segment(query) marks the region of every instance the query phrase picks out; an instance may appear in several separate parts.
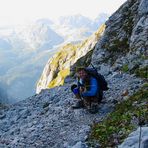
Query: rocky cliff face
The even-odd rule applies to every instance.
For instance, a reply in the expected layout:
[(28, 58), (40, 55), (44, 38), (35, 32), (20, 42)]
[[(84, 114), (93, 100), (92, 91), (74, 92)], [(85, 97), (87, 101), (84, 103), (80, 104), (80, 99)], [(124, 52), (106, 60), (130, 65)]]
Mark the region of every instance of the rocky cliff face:
[[(104, 34), (100, 42), (97, 44), (92, 61), (97, 64), (103, 62), (109, 63), (111, 65), (115, 67), (113, 68), (120, 68), (126, 65), (128, 65), (128, 70), (133, 71), (134, 71), (134, 69), (146, 66), (148, 51), (148, 32), (147, 34), (148, 28), (148, 2), (145, 0), (128, 0), (119, 10), (114, 13), (106, 23), (106, 29)], [(102, 56), (100, 56), (100, 53), (102, 53)], [(99, 55), (99, 59), (98, 61), (98, 57)]]
[[(116, 112), (114, 112), (105, 120), (101, 124), (97, 124), (93, 126), (91, 135), (90, 137), (91, 141), (96, 140), (96, 139), (100, 141), (102, 147), (114, 147), (121, 143), (125, 137), (127, 137), (130, 132), (138, 127), (141, 120), (143, 120), (142, 126), (148, 127), (147, 110), (148, 112), (147, 104), (148, 104), (147, 100), (148, 96), (147, 92), (148, 64), (148, 5), (148, 1), (144, 0), (129, 0), (122, 6), (112, 15), (106, 23), (106, 29), (102, 38), (97, 44), (93, 53), (92, 62), (98, 69), (108, 77), (109, 73), (115, 73), (113, 72), (130, 74), (132, 76), (141, 77), (146, 86), (147, 87), (143, 89), (142, 85), (139, 86), (141, 90), (132, 96), (132, 102), (130, 98), (129, 98), (122, 104), (116, 106)], [(147, 133), (146, 128), (143, 128), (143, 132), (138, 130), (131, 134), (129, 136), (119, 147), (122, 148), (138, 147), (140, 144), (142, 148), (145, 148), (147, 145), (147, 138), (144, 138)], [(110, 90), (113, 92), (117, 91), (124, 82), (122, 83), (115, 84), (115, 87), (112, 85)], [(127, 86), (124, 96), (121, 100), (129, 96), (128, 92), (131, 86)], [(115, 100), (115, 96), (110, 96), (113, 100)], [(102, 129), (106, 128), (105, 133)], [(107, 140), (103, 140), (103, 136)], [(112, 141), (108, 140), (110, 139), (115, 139)], [(113, 78), (109, 80), (114, 81)], [(119, 95), (117, 99), (119, 102)], [(136, 91), (135, 87), (133, 91)], [(141, 138), (140, 140), (137, 138)]]
[[(75, 64), (71, 67), (81, 64), (84, 64), (88, 52), (90, 57), (90, 50), (87, 51), (83, 50), (89, 47), (95, 47), (92, 56), (92, 62), (96, 67), (105, 77), (108, 82), (110, 89), (104, 93), (104, 98), (99, 107), (99, 112), (94, 115), (88, 113), (86, 109), (72, 110), (71, 105), (75, 102), (73, 94), (70, 91), (70, 87), (74, 82), (73, 78), (66, 79), (65, 85), (50, 89), (42, 90), (40, 93), (14, 105), (6, 107), (0, 111), (0, 147), (35, 147), (40, 148), (44, 147), (63, 148), (76, 148), (99, 147), (103, 148), (110, 147), (118, 147), (123, 148), (138, 147), (139, 143), (139, 130), (138, 130), (131, 134), (130, 133), (138, 128), (140, 120), (143, 127), (141, 133), (141, 140), (140, 140), (142, 148), (146, 148), (148, 139), (146, 135), (148, 135), (148, 131), (146, 127), (148, 126), (148, 105), (147, 66), (147, 62), (148, 36), (147, 32), (148, 28), (148, 5), (147, 0), (128, 0), (121, 8), (114, 13), (106, 23), (106, 28), (104, 34), (99, 41), (95, 45), (94, 40), (84, 42), (85, 48), (81, 51), (79, 55), (77, 50), (81, 48), (74, 48), (74, 45), (66, 45), (70, 48), (62, 48), (64, 55), (60, 51), (53, 59), (49, 61), (45, 68), (42, 76), (38, 84), (44, 87), (39, 87), (38, 91), (47, 88), (47, 86), (54, 87), (57, 81), (57, 72), (59, 72), (63, 79), (69, 72), (71, 64)], [(80, 59), (73, 58), (73, 53), (78, 54)], [(130, 134), (129, 138), (125, 139), (128, 135)], [(69, 52), (69, 49), (74, 49)]]
[(73, 45), (75, 44), (68, 44), (63, 47), (48, 61), (44, 69), (40, 79), (38, 82), (37, 87), (37, 91), (35, 92), (39, 93), (42, 89), (50, 88), (64, 84), (64, 80), (70, 73), (70, 68), (72, 65), (76, 65), (79, 66), (81, 62), (81, 64), (87, 65), (90, 63), (92, 52), (98, 40), (101, 36), (105, 28), (105, 27), (103, 24), (97, 32), (96, 32), (90, 37), (81, 43), (79, 44)]

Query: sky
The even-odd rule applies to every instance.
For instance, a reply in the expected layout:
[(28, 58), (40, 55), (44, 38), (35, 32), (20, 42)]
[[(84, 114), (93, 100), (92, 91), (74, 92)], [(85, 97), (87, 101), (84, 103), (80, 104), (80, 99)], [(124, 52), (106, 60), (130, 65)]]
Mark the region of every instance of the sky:
[(111, 15), (114, 12), (127, 0), (0, 0), (0, 26), (11, 25), (23, 24), (27, 22), (36, 20), (37, 19), (46, 18), (55, 19), (61, 16), (79, 14), (86, 16), (92, 19), (96, 18), (99, 14), (100, 13), (107, 13)]

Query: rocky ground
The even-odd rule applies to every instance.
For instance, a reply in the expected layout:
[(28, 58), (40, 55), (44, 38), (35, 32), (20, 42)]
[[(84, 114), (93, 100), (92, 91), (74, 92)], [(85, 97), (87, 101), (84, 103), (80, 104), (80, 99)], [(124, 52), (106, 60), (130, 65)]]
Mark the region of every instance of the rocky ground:
[(23, 101), (13, 105), (5, 109), (0, 111), (0, 147), (4, 148), (9, 147), (19, 147), (44, 148), (48, 147), (59, 148), (77, 148), (88, 147), (85, 143), (90, 129), (90, 125), (95, 122), (102, 120), (108, 113), (112, 111), (115, 103), (122, 100), (127, 99), (127, 95), (129, 96), (139, 89), (143, 82), (139, 79), (135, 77), (121, 72), (109, 70), (107, 74), (106, 72), (106, 77), (109, 83), (110, 90), (105, 93), (105, 97), (99, 107), (99, 111), (96, 115), (88, 113), (85, 109), (72, 110), (71, 105), (75, 103), (73, 95), (70, 90), (70, 85), (74, 82), (70, 78), (65, 85), (61, 87), (57, 87), (49, 90), (44, 90), (39, 94), (31, 97)]

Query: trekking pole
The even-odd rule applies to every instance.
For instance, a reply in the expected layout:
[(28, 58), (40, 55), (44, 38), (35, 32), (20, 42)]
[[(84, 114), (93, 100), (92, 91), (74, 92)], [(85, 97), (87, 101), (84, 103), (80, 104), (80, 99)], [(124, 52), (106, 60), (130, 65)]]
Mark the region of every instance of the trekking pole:
[[(142, 147), (141, 146), (141, 142), (142, 130), (143, 121), (141, 119), (141, 113), (139, 109), (139, 124), (140, 128), (139, 139), (139, 147), (138, 148)], [(148, 72), (147, 70), (148, 70), (146, 66), (146, 80), (147, 82)], [(143, 96), (143, 90), (142, 92), (142, 98)]]
[(142, 130), (141, 127), (142, 125), (140, 115), (140, 110), (139, 112), (139, 124), (140, 128), (139, 139), (139, 147), (138, 148), (142, 147), (141, 146), (141, 134)]
[[(141, 148), (141, 144), (142, 130), (142, 125), (144, 125), (144, 121), (141, 117), (142, 115), (140, 109), (139, 111), (139, 118), (138, 116), (139, 120), (139, 125), (140, 129), (139, 138), (139, 147), (137, 148)], [(142, 99), (144, 95), (143, 93), (143, 89), (141, 92), (142, 96), (141, 94)]]
[(97, 73), (99, 72), (97, 70), (92, 63), (90, 63), (90, 64)]

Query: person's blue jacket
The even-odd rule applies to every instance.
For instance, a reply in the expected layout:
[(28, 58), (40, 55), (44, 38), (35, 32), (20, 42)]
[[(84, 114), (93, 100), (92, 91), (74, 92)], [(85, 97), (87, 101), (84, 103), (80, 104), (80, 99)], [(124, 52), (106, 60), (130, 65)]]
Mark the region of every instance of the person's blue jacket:
[[(95, 78), (91, 77), (90, 80), (90, 85), (89, 90), (88, 90), (84, 92), (82, 92), (82, 95), (81, 93), (82, 97), (89, 97), (96, 96), (99, 90), (99, 86), (97, 80)], [(82, 85), (84, 85), (82, 80), (79, 81), (79, 86)]]

